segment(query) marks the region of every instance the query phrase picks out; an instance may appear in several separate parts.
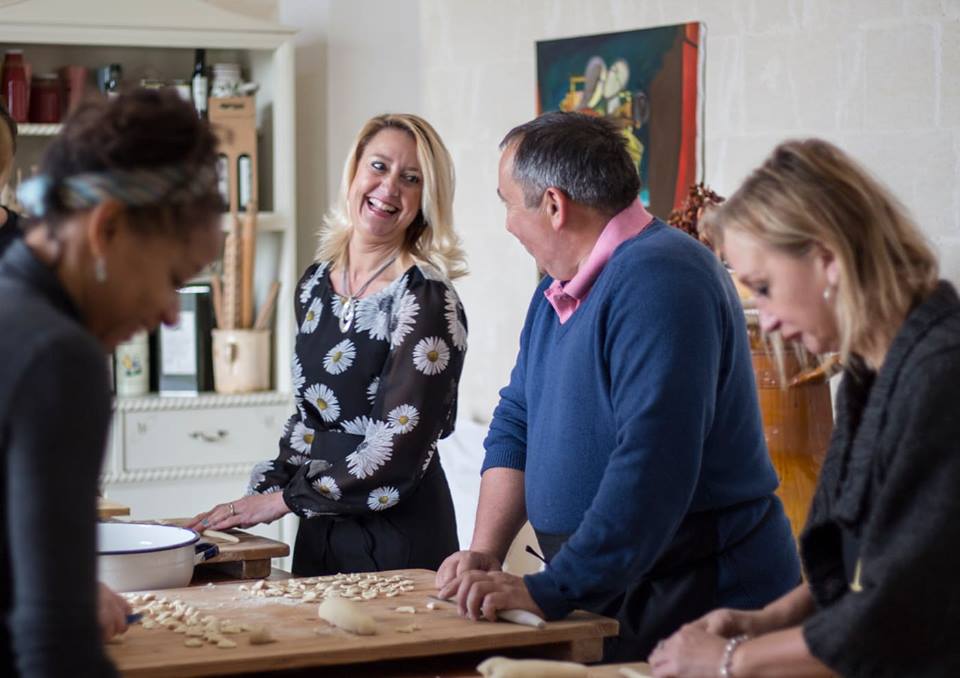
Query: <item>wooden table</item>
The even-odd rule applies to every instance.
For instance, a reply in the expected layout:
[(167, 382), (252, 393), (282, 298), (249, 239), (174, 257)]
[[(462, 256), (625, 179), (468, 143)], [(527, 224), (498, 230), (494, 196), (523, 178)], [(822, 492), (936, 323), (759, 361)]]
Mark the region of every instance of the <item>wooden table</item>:
[(130, 516), (130, 508), (115, 502), (99, 497), (98, 500), (97, 511), (99, 520), (104, 520), (115, 517), (122, 516)]
[[(197, 608), (202, 614), (246, 624), (267, 626), (279, 642), (267, 645), (249, 645), (248, 633), (229, 637), (238, 643), (235, 649), (221, 649), (211, 645), (191, 649), (184, 646), (184, 636), (162, 628), (148, 630), (137, 624), (128, 631), (121, 643), (108, 645), (108, 652), (124, 676), (196, 676), (258, 674), (312, 669), (300, 675), (347, 676), (421, 676), (453, 675), (471, 669), (485, 657), (496, 654), (592, 662), (601, 659), (603, 638), (617, 634), (617, 621), (580, 611), (563, 621), (549, 623), (543, 630), (506, 623), (473, 622), (458, 616), (453, 605), (439, 604), (438, 610), (426, 610), (427, 596), (435, 593), (434, 573), (423, 569), (380, 573), (380, 577), (401, 574), (414, 581), (415, 589), (391, 598), (382, 597), (357, 603), (377, 620), (378, 634), (371, 636), (357, 636), (331, 626), (317, 617), (317, 602), (304, 603), (278, 598), (254, 598), (238, 588), (251, 585), (234, 583), (166, 590), (157, 595), (180, 600)], [(398, 606), (416, 606), (415, 615), (395, 612)], [(416, 623), (421, 629), (411, 633), (400, 633), (398, 629)]]

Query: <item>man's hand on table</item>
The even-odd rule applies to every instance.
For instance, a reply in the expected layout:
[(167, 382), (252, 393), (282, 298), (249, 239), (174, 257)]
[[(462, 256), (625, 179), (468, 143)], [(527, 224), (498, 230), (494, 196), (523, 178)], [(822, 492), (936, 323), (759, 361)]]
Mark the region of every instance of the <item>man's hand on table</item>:
[(531, 597), (524, 581), (521, 577), (498, 571), (469, 570), (457, 576), (440, 589), (438, 596), (456, 602), (459, 614), (477, 620), (482, 616), (492, 622), (497, 620), (497, 610), (516, 609), (526, 610), (540, 617), (545, 615)]
[(461, 550), (447, 557), (442, 563), (438, 569), (436, 577), (436, 587), (441, 590), (448, 584), (466, 572), (473, 570), (488, 571), (501, 571), (501, 562), (496, 557), (486, 552), (470, 550)]

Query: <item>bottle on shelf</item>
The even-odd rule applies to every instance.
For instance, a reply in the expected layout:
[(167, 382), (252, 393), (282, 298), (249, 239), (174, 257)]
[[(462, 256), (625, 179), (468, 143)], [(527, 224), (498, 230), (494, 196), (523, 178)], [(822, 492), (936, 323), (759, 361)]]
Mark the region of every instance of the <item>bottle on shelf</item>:
[(117, 63), (113, 63), (104, 68), (103, 81), (103, 90), (109, 98), (117, 97), (120, 93), (122, 73), (122, 65)]
[(224, 205), (224, 211), (229, 210), (230, 200), (229, 161), (227, 155), (221, 152), (217, 158), (217, 181), (218, 189)]
[(251, 199), (252, 181), (252, 164), (250, 155), (246, 153), (241, 153), (237, 159), (237, 174), (238, 198), (237, 205), (238, 211), (246, 211), (247, 206)]
[(28, 98), (29, 94), (28, 83), (22, 50), (16, 49), (6, 50), (2, 70), (2, 98), (11, 117), (18, 123), (24, 123), (28, 122), (29, 103)]
[(192, 88), (194, 105), (200, 118), (206, 118), (208, 109), (208, 94), (209, 92), (205, 61), (206, 49), (197, 49), (195, 52), (195, 60), (193, 73), (191, 82)]
[(126, 342), (119, 344), (115, 351), (115, 368), (116, 390), (117, 395), (129, 397), (144, 395), (149, 391), (149, 373), (150, 375), (148, 337), (146, 332), (139, 332)]

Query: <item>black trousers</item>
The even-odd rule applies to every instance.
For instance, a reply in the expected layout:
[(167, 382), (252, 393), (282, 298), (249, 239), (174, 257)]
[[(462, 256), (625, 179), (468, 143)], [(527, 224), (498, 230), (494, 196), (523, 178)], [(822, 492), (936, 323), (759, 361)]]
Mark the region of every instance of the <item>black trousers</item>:
[[(667, 637), (686, 624), (717, 608), (719, 603), (718, 572), (721, 550), (718, 537), (718, 513), (689, 514), (682, 522), (674, 539), (649, 572), (628, 582), (624, 590), (613, 595), (600, 596), (577, 603), (580, 607), (594, 613), (617, 619), (620, 625), (619, 636), (605, 639), (603, 662), (645, 661), (658, 641)], [(537, 531), (537, 536), (547, 562), (555, 556), (570, 535), (551, 535)], [(751, 534), (777, 515), (772, 501), (770, 508)]]
[(298, 576), (318, 576), (342, 573), (365, 572), (415, 568), (436, 570), (445, 558), (459, 549), (453, 503), (439, 458), (435, 456), (415, 492), (390, 509), (360, 515), (322, 516), (310, 519), (301, 519), (293, 554), (293, 573)]

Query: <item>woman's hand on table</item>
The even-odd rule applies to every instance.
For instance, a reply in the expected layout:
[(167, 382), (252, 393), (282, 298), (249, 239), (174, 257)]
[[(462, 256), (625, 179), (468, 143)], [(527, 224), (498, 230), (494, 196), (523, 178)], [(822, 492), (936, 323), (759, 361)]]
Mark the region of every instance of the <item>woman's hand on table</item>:
[(107, 641), (117, 635), (124, 633), (128, 629), (127, 617), (132, 613), (132, 609), (126, 599), (116, 593), (106, 585), (98, 582), (98, 620), (101, 630), (103, 640)]
[(229, 502), (216, 505), (212, 510), (197, 515), (184, 527), (201, 531), (208, 529), (221, 530), (237, 527), (245, 528), (262, 523), (270, 523), (291, 511), (283, 499), (282, 491), (272, 493), (251, 495)]
[(764, 622), (762, 611), (748, 611), (725, 608), (721, 608), (712, 611), (690, 624), (692, 626), (713, 634), (728, 638), (743, 634), (753, 636), (762, 634), (770, 630)]
[(648, 659), (654, 678), (716, 678), (723, 660), (725, 647), (727, 640), (722, 636), (707, 631), (695, 622), (684, 626), (670, 637), (658, 643)]
[(521, 577), (498, 571), (488, 571), (472, 570), (461, 574), (439, 590), (438, 597), (448, 599), (457, 604), (459, 614), (477, 621), (481, 616), (492, 622), (497, 620), (497, 611), (511, 609), (526, 610), (542, 618), (544, 614), (531, 596), (524, 581)]

